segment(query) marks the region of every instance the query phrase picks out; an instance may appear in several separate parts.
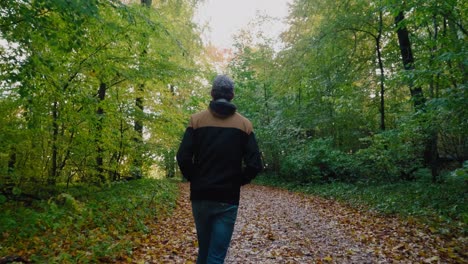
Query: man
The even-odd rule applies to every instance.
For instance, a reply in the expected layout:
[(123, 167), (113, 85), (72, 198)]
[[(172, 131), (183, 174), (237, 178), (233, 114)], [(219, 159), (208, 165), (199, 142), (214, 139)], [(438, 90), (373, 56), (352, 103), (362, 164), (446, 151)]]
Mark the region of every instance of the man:
[(183, 176), (190, 182), (190, 198), (192, 202), (192, 210), (196, 225), (199, 248), (197, 264), (214, 263), (223, 263), (229, 246), (233, 231), (238, 209), (241, 185), (247, 184), (261, 171), (262, 167), (260, 156), (252, 125), (249, 120), (236, 112), (236, 106), (230, 102), (234, 96), (234, 83), (230, 78), (224, 75), (218, 75), (213, 82), (211, 93), (212, 99), (208, 109), (191, 116), (189, 124), (186, 130), (177, 154), (177, 160)]

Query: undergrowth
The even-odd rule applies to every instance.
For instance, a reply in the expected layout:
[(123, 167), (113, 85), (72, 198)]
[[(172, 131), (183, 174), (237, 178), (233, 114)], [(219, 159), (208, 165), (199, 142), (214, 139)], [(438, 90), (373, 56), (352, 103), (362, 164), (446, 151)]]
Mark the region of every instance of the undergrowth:
[(467, 234), (468, 212), (468, 203), (467, 198), (468, 194), (466, 182), (461, 179), (448, 179), (441, 183), (432, 183), (426, 180), (405, 181), (390, 183), (345, 183), (341, 182), (321, 183), (310, 183), (306, 184), (297, 182), (288, 181), (274, 175), (261, 174), (255, 179), (253, 183), (283, 188), (293, 191), (320, 196), (325, 198), (329, 198), (344, 202), (356, 207), (364, 207), (368, 210), (375, 211), (383, 214), (396, 215), (408, 218), (409, 217), (419, 219), (421, 222), (429, 225), (432, 232), (436, 232), (444, 234), (457, 233)]
[(171, 211), (175, 206), (175, 200), (177, 196), (177, 186), (175, 182), (166, 180), (142, 179), (125, 182), (116, 182), (104, 187), (90, 189), (84, 186), (77, 186), (69, 188), (67, 192), (62, 193), (47, 200), (37, 200), (27, 205), (23, 202), (0, 200), (0, 256), (20, 256), (35, 263), (82, 263), (113, 262), (130, 254), (133, 246), (130, 237), (137, 237), (141, 234), (149, 232), (148, 224)]

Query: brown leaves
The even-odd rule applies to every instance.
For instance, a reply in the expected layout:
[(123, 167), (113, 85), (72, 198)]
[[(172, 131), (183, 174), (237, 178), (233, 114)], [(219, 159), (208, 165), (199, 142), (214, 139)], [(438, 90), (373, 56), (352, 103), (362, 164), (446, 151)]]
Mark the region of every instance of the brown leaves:
[(198, 245), (197, 243), (195, 227), (191, 211), (191, 207), (188, 195), (188, 184), (180, 184), (180, 195), (177, 202), (177, 207), (172, 215), (163, 219), (155, 219), (154, 223), (149, 225), (150, 233), (140, 238), (132, 238), (138, 245), (133, 254), (120, 263), (195, 263)]
[[(226, 263), (390, 263), (405, 262), (428, 263), (467, 263), (466, 256), (462, 252), (466, 252), (466, 237), (457, 237), (452, 240), (432, 234), (428, 228), (413, 221), (406, 221), (393, 217), (385, 217), (364, 211), (351, 208), (334, 201), (308, 196), (268, 187), (249, 185), (242, 189), (241, 203), (237, 221)], [(180, 186), (181, 193), (175, 213), (171, 217), (154, 223), (151, 233), (140, 239), (140, 246), (126, 263), (195, 263), (197, 251), (196, 235), (189, 201), (187, 183)]]
[(333, 218), (326, 218), (317, 213), (323, 208), (313, 203), (305, 196), (292, 193), (283, 190), (259, 186), (246, 186), (242, 191), (241, 205), (234, 235), (228, 257), (227, 263), (318, 263), (343, 262), (365, 262), (371, 259), (366, 251), (362, 252), (354, 240), (349, 237)]

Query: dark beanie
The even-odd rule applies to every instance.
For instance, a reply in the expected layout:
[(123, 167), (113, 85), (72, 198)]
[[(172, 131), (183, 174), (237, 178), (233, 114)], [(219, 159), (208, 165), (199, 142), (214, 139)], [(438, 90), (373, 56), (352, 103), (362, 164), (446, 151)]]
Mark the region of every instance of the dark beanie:
[(212, 87), (211, 94), (214, 100), (223, 99), (225, 99), (229, 101), (233, 99), (234, 93), (234, 83), (231, 78), (230, 78), (226, 75), (219, 75), (214, 79)]

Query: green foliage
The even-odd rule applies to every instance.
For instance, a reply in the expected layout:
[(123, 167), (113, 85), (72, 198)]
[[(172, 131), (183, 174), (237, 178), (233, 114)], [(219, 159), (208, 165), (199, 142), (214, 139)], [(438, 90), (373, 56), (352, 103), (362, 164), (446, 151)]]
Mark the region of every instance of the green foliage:
[(410, 180), (414, 179), (413, 173), (418, 169), (422, 167), (422, 154), (423, 141), (421, 135), (417, 132), (410, 133), (406, 135), (400, 131), (390, 130), (362, 140), (368, 142), (369, 147), (359, 150), (356, 154), (356, 162), (359, 164), (362, 180), (392, 181), (405, 180)]
[(331, 139), (320, 139), (311, 141), (288, 154), (282, 161), (280, 174), (283, 178), (302, 183), (322, 182), (326, 182), (338, 180), (345, 181), (353, 181), (357, 179), (355, 163), (352, 156), (342, 152), (333, 148)]
[[(143, 7), (139, 4), (124, 4), (119, 1), (58, 1), (3, 1), (0, 7), (2, 18), (0, 25), (0, 38), (6, 42), (8, 47), (0, 47), (0, 145), (0, 167), (1, 191), (10, 194), (14, 187), (21, 189), (33, 189), (48, 185), (83, 182), (99, 185), (131, 176), (134, 163), (139, 162), (144, 174), (150, 168), (159, 154), (173, 150), (185, 124), (184, 120), (188, 114), (191, 97), (199, 83), (192, 79), (202, 79), (203, 73), (195, 63), (201, 50), (197, 29), (191, 20), (194, 10), (193, 2), (188, 0), (173, 2), (155, 1), (152, 8)], [(141, 136), (135, 127), (137, 120), (144, 124), (146, 140), (136, 140)], [(144, 103), (144, 111), (136, 104), (137, 97)]]
[(339, 200), (357, 207), (363, 206), (367, 209), (386, 214), (395, 214), (406, 217), (415, 217), (430, 224), (441, 232), (466, 232), (466, 227), (468, 223), (468, 207), (466, 191), (466, 183), (459, 179), (448, 179), (443, 183), (431, 183), (429, 172), (419, 172), (424, 175), (420, 180), (411, 182), (402, 181), (393, 183), (374, 183), (364, 182), (350, 183), (336, 182), (320, 184), (305, 184), (296, 182), (286, 181), (278, 176), (267, 174), (263, 174), (253, 181), (258, 184), (262, 184), (284, 188), (291, 190), (325, 197)]
[(415, 179), (414, 173), (423, 166), (421, 156), (424, 137), (416, 131), (398, 131), (395, 130), (383, 132), (362, 140), (369, 147), (361, 149), (355, 153), (345, 153), (337, 149), (333, 145), (333, 139), (324, 139), (308, 140), (302, 145), (298, 146), (285, 155), (281, 162), (281, 168), (279, 174), (282, 178), (304, 183), (319, 182), (341, 181), (345, 182), (366, 181), (388, 181), (411, 180)]
[[(301, 182), (352, 181), (356, 180), (386, 182), (415, 179), (418, 168), (430, 167), (433, 181), (438, 181), (444, 169), (460, 165), (468, 158), (466, 67), (466, 31), (463, 18), (466, 13), (466, 4), (460, 0), (441, 1), (360, 1), (300, 0), (292, 3), (288, 19), (289, 27), (281, 36), (285, 48), (277, 50), (271, 40), (258, 38), (253, 29), (239, 33), (233, 60), (228, 68), (237, 81), (236, 97), (240, 111), (254, 122), (267, 171), (276, 173), (283, 178)], [(415, 58), (413, 65), (404, 67), (397, 28), (405, 29), (411, 37), (409, 45)], [(395, 19), (398, 14), (404, 14), (404, 19), (396, 26)], [(414, 94), (420, 90), (421, 98)]]
[(102, 188), (72, 187), (68, 191), (48, 200), (41, 200), (33, 201), (31, 205), (13, 201), (0, 204), (0, 243), (0, 256), (19, 255), (27, 257), (36, 262), (45, 262), (50, 263), (115, 261), (118, 257), (125, 256), (132, 248), (132, 242), (126, 238), (130, 234), (139, 236), (150, 231), (147, 226), (156, 219), (165, 215), (174, 208), (177, 194), (176, 182), (146, 179), (126, 182), (115, 182)]
[(468, 182), (468, 161), (465, 161), (462, 168), (456, 169), (450, 173), (450, 177), (455, 179), (456, 180), (460, 180), (465, 182), (465, 186)]

